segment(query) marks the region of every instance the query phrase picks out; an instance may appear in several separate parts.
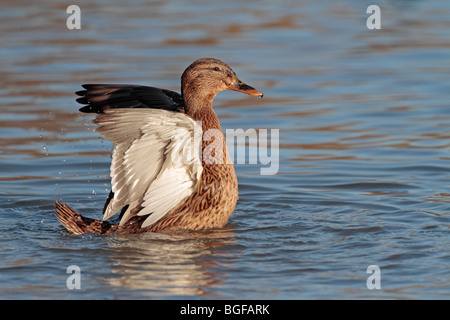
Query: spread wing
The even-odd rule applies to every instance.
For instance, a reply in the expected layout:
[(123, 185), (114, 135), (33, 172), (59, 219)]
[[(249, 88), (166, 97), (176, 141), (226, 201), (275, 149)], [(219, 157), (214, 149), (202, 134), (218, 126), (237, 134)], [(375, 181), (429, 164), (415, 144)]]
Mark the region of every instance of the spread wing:
[(89, 113), (102, 113), (104, 110), (112, 108), (150, 108), (163, 109), (178, 112), (184, 112), (184, 102), (180, 94), (169, 90), (152, 87), (136, 85), (118, 84), (85, 84), (81, 86), (86, 89), (75, 93), (81, 97), (76, 100), (81, 104), (87, 104), (79, 110), (82, 112)]
[(200, 158), (202, 132), (201, 125), (185, 114), (158, 109), (118, 109), (106, 109), (93, 120), (100, 126), (96, 130), (105, 138), (112, 141), (114, 145), (111, 167), (112, 187), (113, 196), (105, 207), (103, 219), (108, 219), (123, 207), (128, 206), (120, 222), (121, 226), (132, 217), (136, 215), (149, 215), (141, 227), (146, 227), (156, 222), (194, 193), (199, 179), (203, 169)]

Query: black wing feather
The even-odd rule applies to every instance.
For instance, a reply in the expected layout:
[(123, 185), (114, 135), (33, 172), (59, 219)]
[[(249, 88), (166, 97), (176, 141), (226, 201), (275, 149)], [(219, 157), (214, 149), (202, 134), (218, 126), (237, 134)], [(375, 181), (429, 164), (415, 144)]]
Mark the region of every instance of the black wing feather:
[(173, 91), (152, 87), (136, 85), (104, 84), (85, 84), (81, 86), (87, 90), (76, 91), (76, 95), (82, 96), (75, 101), (87, 105), (79, 109), (81, 112), (90, 113), (103, 113), (103, 110), (111, 108), (150, 108), (163, 109), (176, 112), (185, 112), (183, 97), (178, 93)]

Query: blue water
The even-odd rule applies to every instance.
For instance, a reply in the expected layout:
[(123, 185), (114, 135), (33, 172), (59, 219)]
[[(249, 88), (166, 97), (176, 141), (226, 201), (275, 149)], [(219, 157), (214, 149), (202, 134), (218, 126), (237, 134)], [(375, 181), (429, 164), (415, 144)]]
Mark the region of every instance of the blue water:
[[(450, 3), (439, 1), (341, 1), (334, 3), (311, 1), (230, 1), (213, 4), (207, 1), (173, 2), (134, 1), (130, 4), (118, 1), (81, 2), (81, 30), (66, 29), (67, 4), (56, 0), (39, 4), (2, 3), (0, 13), (0, 98), (0, 248), (0, 298), (5, 299), (419, 299), (448, 299), (450, 295), (450, 152)], [(167, 234), (74, 236), (67, 233), (53, 215), (54, 200), (66, 202), (86, 216), (98, 218), (110, 188), (109, 171), (111, 143), (97, 136), (91, 115), (79, 114), (74, 92), (84, 83), (127, 83), (151, 85), (179, 91), (179, 79), (186, 66), (199, 57), (216, 57), (228, 63), (242, 80), (265, 93), (262, 100), (232, 92), (219, 93), (213, 104), (224, 129), (279, 129), (279, 169), (276, 175), (260, 175), (261, 163), (236, 165), (241, 197), (227, 227), (215, 231)], [(381, 7), (381, 30), (368, 30), (366, 8), (373, 3)], [(70, 264), (80, 266), (81, 289), (69, 290), (66, 284)], [(367, 289), (369, 265), (379, 265), (381, 289)]]

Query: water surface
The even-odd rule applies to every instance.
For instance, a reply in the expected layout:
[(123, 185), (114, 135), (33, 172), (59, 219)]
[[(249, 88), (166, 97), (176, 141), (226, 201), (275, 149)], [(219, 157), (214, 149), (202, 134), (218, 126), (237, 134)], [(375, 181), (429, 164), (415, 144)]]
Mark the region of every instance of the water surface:
[[(2, 68), (0, 75), (0, 211), (0, 299), (215, 299), (448, 299), (450, 295), (449, 249), (450, 175), (450, 86), (450, 4), (442, 1), (378, 1), (382, 11), (382, 30), (367, 30), (367, 1), (346, 0), (335, 4), (312, 1), (230, 1), (213, 4), (204, 1), (178, 2), (133, 1), (131, 5), (117, 1), (81, 2), (82, 30), (67, 30), (67, 3), (55, 0), (26, 6), (13, 1), (2, 1), (0, 13), (0, 57)], [(74, 93), (84, 83), (127, 83), (151, 85), (179, 91), (179, 78), (185, 67), (199, 57), (216, 57), (229, 63), (241, 79), (265, 93), (262, 100), (232, 92), (220, 93), (213, 104), (224, 129), (280, 129), (279, 172), (275, 175), (260, 175), (261, 164), (236, 164), (241, 197), (229, 224), (221, 230), (170, 234), (70, 236), (53, 217), (54, 200), (64, 201), (87, 216), (101, 218), (101, 209), (110, 189), (109, 170), (111, 144), (93, 132), (92, 116), (79, 113)], [(81, 290), (68, 290), (66, 268), (77, 264), (81, 270)], [(367, 289), (368, 265), (379, 265), (381, 272), (381, 289)]]

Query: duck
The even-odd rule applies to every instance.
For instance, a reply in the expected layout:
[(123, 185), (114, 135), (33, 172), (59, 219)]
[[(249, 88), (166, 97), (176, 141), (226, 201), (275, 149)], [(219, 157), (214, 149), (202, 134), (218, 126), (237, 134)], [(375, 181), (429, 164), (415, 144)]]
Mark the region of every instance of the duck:
[[(150, 232), (189, 230), (195, 231), (222, 228), (226, 225), (235, 208), (238, 198), (238, 182), (234, 166), (231, 160), (219, 120), (212, 107), (213, 100), (220, 91), (231, 90), (262, 98), (264, 94), (241, 81), (227, 64), (215, 58), (201, 58), (189, 65), (181, 76), (181, 94), (170, 90), (140, 85), (114, 84), (83, 84), (84, 90), (77, 91), (77, 102), (84, 105), (79, 110), (84, 113), (95, 113), (95, 131), (113, 143), (110, 171), (111, 189), (104, 206), (101, 220), (83, 216), (64, 202), (55, 201), (55, 214), (58, 221), (72, 234), (79, 235), (90, 233), (99, 234), (117, 233), (130, 234)], [(116, 222), (106, 221), (118, 214)]]

